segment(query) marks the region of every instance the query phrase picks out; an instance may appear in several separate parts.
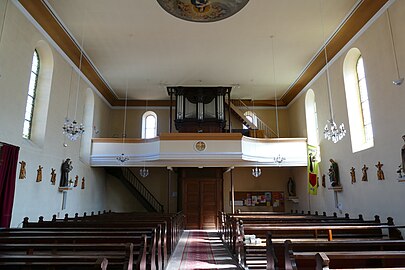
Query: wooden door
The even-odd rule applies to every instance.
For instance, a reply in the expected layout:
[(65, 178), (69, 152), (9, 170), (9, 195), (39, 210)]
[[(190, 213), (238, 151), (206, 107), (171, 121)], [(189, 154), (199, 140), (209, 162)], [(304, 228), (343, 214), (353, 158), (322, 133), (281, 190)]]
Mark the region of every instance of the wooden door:
[(188, 168), (182, 170), (180, 176), (182, 184), (181, 200), (182, 209), (185, 216), (185, 225), (186, 229), (217, 229), (217, 217), (218, 211), (222, 210), (222, 169), (217, 170), (209, 169), (205, 170), (199, 169)]
[(184, 182), (184, 192), (183, 201), (185, 202), (183, 210), (185, 216), (186, 228), (189, 229), (200, 229), (200, 188), (199, 181), (194, 180), (194, 181), (189, 180)]
[(205, 180), (200, 182), (200, 229), (216, 229), (217, 215), (218, 211), (217, 188), (217, 181), (213, 180)]

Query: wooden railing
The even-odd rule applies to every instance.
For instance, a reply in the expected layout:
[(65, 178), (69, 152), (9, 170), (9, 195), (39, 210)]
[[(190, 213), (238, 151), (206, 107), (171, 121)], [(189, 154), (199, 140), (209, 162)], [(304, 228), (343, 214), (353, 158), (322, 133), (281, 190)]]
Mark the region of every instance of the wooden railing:
[[(244, 125), (253, 130), (262, 131), (263, 131), (265, 137), (267, 138), (271, 138), (278, 137), (276, 132), (273, 130), (261, 120), (253, 110), (254, 109), (250, 108), (241, 100), (232, 99), (229, 105), (234, 112), (239, 115), (239, 116), (242, 120), (244, 124)], [(248, 110), (249, 111), (253, 112), (256, 116), (256, 121), (254, 121), (258, 123), (254, 123), (247, 118), (245, 114)]]

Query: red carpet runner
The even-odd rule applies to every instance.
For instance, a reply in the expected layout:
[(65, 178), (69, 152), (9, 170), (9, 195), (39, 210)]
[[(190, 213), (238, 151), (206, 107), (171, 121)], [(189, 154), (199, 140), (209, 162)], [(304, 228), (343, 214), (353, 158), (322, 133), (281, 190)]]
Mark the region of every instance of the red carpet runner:
[(201, 269), (217, 269), (215, 266), (215, 262), (213, 254), (209, 240), (208, 232), (190, 232), (183, 252), (182, 257), (181, 264), (179, 269), (183, 270), (187, 270), (194, 269), (194, 270)]

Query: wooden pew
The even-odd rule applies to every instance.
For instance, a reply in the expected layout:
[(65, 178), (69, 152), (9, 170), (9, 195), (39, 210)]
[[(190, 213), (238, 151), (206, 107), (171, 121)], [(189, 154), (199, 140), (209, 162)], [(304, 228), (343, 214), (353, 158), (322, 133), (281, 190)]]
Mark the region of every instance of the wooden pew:
[[(244, 265), (248, 264), (255, 264), (258, 268), (262, 267), (268, 259), (265, 252), (266, 244), (257, 245), (255, 244), (249, 245), (242, 242), (245, 237), (245, 233), (254, 234), (266, 239), (262, 236), (269, 232), (273, 234), (272, 242), (274, 246), (274, 241), (283, 241), (287, 239), (293, 239), (300, 242), (309, 241), (318, 241), (329, 242), (334, 240), (341, 241), (344, 239), (382, 239), (403, 239), (401, 234), (398, 228), (404, 228), (405, 226), (399, 226), (384, 224), (363, 224), (339, 223), (338, 225), (334, 223), (311, 224), (300, 223), (298, 227), (297, 224), (277, 226), (273, 224), (269, 226), (265, 225), (251, 224), (245, 227), (243, 224), (239, 230), (241, 235), (238, 237), (237, 254), (242, 253), (237, 256), (241, 258), (241, 264)], [(277, 258), (283, 257), (279, 252), (275, 252), (275, 257), (272, 261), (277, 261)], [(388, 231), (388, 235), (382, 234), (383, 229)], [(249, 265), (249, 269), (253, 267)]]
[[(330, 261), (329, 257), (324, 253), (317, 253), (315, 257), (316, 261), (316, 270), (354, 270), (358, 269), (367, 270), (402, 270), (405, 268), (403, 267), (384, 267), (380, 268), (378, 267), (364, 268), (366, 267), (356, 268), (352, 267), (348, 268), (338, 268), (340, 269), (335, 268), (331, 268), (329, 267)], [(294, 268), (294, 270), (298, 269), (296, 268)]]
[[(99, 269), (106, 270), (108, 266), (108, 259), (97, 256), (85, 256), (77, 255), (79, 256), (63, 255), (39, 255), (41, 256), (33, 255), (7, 255), (0, 254), (0, 266), (2, 269), (23, 270), (63, 269), (87, 270), (94, 269)], [(111, 266), (109, 269), (113, 269)], [(119, 269), (125, 269), (124, 267)]]
[(326, 245), (321, 246), (317, 245), (306, 245), (304, 248), (301, 242), (293, 247), (288, 239), (285, 243), (285, 269), (293, 269), (296, 267), (299, 269), (315, 269), (315, 254), (321, 251), (331, 258), (335, 259), (333, 266), (336, 268), (359, 267), (363, 267), (378, 266), (382, 267), (387, 266), (405, 266), (405, 242), (401, 240), (395, 243), (387, 243), (391, 241), (378, 242), (380, 241), (369, 241), (373, 243), (364, 243), (368, 241), (359, 242), (355, 241), (344, 243), (329, 243)]
[[(96, 215), (87, 216), (86, 213), (80, 218), (76, 212), (75, 217), (70, 217), (66, 214), (63, 219), (57, 219), (55, 214), (52, 219), (52, 222), (59, 223), (64, 222), (68, 223), (77, 222), (109, 222), (110, 220), (114, 221), (131, 222), (137, 221), (147, 223), (166, 223), (165, 225), (161, 224), (165, 229), (167, 237), (167, 251), (169, 255), (170, 255), (176, 246), (179, 240), (184, 229), (184, 216), (182, 212), (169, 214), (155, 213), (138, 213), (134, 212), (128, 213), (123, 213), (108, 212), (95, 216)], [(35, 223), (32, 225), (23, 223), (23, 227), (32, 226), (42, 226)], [(44, 222), (43, 217), (39, 217), (38, 224)]]
[[(184, 216), (182, 212), (165, 214), (166, 213), (150, 213), (138, 212), (120, 213), (114, 212), (108, 211), (110, 212), (105, 212), (96, 216), (94, 215), (89, 216), (84, 213), (83, 217), (79, 217), (77, 212), (74, 217), (70, 217), (66, 214), (62, 221), (75, 221), (95, 219), (99, 220), (112, 219), (116, 219), (118, 218), (126, 220), (130, 219), (133, 220), (163, 220), (167, 222), (168, 232), (167, 231), (169, 244), (168, 250), (169, 254), (173, 251), (181, 235), (184, 230)], [(62, 219), (57, 220), (55, 214), (52, 221), (61, 221)]]
[(270, 215), (264, 214), (221, 214), (225, 216), (224, 228), (221, 230), (224, 232), (223, 239), (227, 243), (231, 250), (235, 250), (235, 246), (239, 231), (239, 224), (241, 219), (245, 225), (255, 224), (259, 226), (261, 225), (277, 225), (294, 226), (294, 224), (299, 226), (303, 223), (309, 223), (317, 225), (320, 225), (324, 223), (329, 223), (333, 222), (337, 225), (349, 223), (354, 225), (358, 224), (361, 225), (366, 223), (371, 224), (381, 223), (378, 215), (376, 215), (374, 220), (364, 220), (361, 214), (357, 219), (348, 218), (350, 217), (346, 213), (344, 217), (337, 217), (336, 213), (332, 216), (326, 216), (325, 211), (322, 216), (321, 216), (316, 213), (316, 215), (290, 214), (274, 213)]
[(147, 242), (145, 246), (148, 257), (147, 263), (151, 265), (151, 269), (163, 269), (163, 259), (157, 243), (158, 236), (157, 229), (153, 227), (141, 228), (116, 227), (108, 228), (102, 228), (78, 227), (76, 228), (34, 228), (8, 229), (0, 230), (0, 243), (36, 243), (40, 244), (47, 243), (91, 243), (95, 244), (118, 243), (116, 244), (131, 242), (135, 247), (135, 254), (138, 256), (143, 256), (141, 249), (143, 244), (144, 236)]
[(44, 235), (40, 236), (24, 236), (2, 235), (0, 238), (0, 249), (2, 256), (1, 261), (7, 264), (11, 261), (23, 261), (26, 254), (32, 257), (27, 257), (27, 261), (34, 260), (41, 261), (43, 265), (46, 265), (46, 257), (40, 256), (79, 256), (85, 258), (86, 256), (90, 259), (101, 256), (109, 260), (111, 266), (120, 266), (124, 265), (124, 269), (156, 269), (156, 265), (149, 262), (150, 267), (147, 268), (147, 235), (142, 235), (136, 245), (129, 241), (134, 241), (134, 236), (102, 236), (102, 240), (99, 235), (95, 236), (48, 236)]

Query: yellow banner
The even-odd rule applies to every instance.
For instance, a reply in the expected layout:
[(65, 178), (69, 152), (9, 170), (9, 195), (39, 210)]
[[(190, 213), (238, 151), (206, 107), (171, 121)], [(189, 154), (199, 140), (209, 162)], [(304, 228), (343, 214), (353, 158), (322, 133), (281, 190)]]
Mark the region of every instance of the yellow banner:
[(319, 162), (317, 158), (318, 149), (316, 146), (308, 145), (307, 158), (308, 164), (307, 168), (308, 174), (308, 186), (309, 194), (313, 195), (317, 195), (317, 190), (319, 185), (318, 182), (318, 168)]

